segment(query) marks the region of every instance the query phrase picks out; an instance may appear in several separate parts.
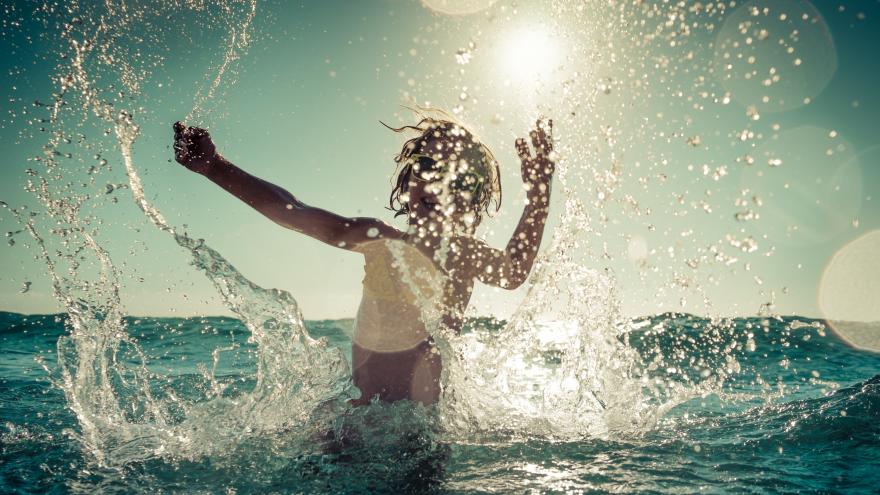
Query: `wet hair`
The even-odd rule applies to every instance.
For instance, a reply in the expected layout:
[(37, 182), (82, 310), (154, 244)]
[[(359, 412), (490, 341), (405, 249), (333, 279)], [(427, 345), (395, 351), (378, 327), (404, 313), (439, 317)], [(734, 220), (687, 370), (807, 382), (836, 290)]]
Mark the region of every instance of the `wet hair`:
[[(478, 220), (483, 212), (491, 215), (490, 209), (494, 203), (494, 212), (499, 211), (501, 200), (500, 172), (498, 163), (491, 151), (476, 139), (473, 134), (461, 124), (453, 121), (446, 113), (435, 111), (440, 117), (425, 116), (422, 112), (417, 112), (421, 119), (417, 124), (395, 128), (381, 123), (394, 132), (417, 132), (418, 135), (406, 141), (401, 150), (394, 158), (396, 165), (395, 173), (392, 177), (392, 188), (387, 209), (395, 212), (395, 217), (409, 214), (410, 207), (407, 193), (412, 180), (436, 181), (441, 180), (449, 173), (449, 156), (439, 156), (434, 149), (428, 149), (429, 143), (441, 140), (451, 144), (451, 148), (442, 150), (445, 153), (454, 153), (458, 159), (451, 162), (457, 166), (449, 183), (456, 192), (469, 192), (471, 204)], [(474, 150), (479, 157), (479, 162), (462, 164), (460, 153), (473, 155)]]

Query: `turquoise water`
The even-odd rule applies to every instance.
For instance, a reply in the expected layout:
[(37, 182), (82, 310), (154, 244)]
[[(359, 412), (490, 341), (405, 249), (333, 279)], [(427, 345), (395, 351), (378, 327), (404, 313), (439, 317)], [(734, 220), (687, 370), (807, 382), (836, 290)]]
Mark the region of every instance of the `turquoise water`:
[[(726, 326), (691, 316), (657, 315), (628, 333), (629, 343), (647, 363), (658, 353), (681, 356), (680, 381), (694, 360), (714, 354), (707, 342), (737, 343), (743, 333), (753, 333), (753, 344), (732, 351), (739, 365), (720, 390), (677, 405), (650, 427), (613, 434), (560, 438), (518, 430), (486, 430), (465, 435), (454, 432), (434, 412), (409, 404), (335, 410), (327, 416), (311, 418), (317, 427), (303, 440), (305, 425), (260, 432), (238, 431), (239, 438), (224, 448), (195, 453), (157, 449), (147, 430), (114, 444), (98, 456), (81, 437), (83, 431), (62, 390), (49, 381), (57, 379), (56, 346), (66, 331), (66, 316), (0, 313), (0, 423), (0, 488), (7, 493), (266, 493), (438, 492), (442, 493), (607, 492), (630, 493), (875, 493), (880, 480), (880, 355), (853, 349), (808, 318), (736, 319)], [(133, 370), (145, 361), (154, 393), (187, 398), (190, 404), (217, 401), (204, 378), (203, 367), (214, 367), (213, 350), (226, 348), (212, 373), (229, 401), (253, 392), (259, 352), (248, 340), (249, 330), (238, 320), (227, 318), (127, 318), (125, 322), (143, 355), (117, 350), (118, 367)], [(349, 353), (351, 320), (306, 322), (308, 332)], [(113, 387), (132, 424), (145, 420), (145, 412), (125, 405), (134, 404), (137, 390), (118, 382)], [(497, 322), (473, 320), (468, 327), (490, 333), (502, 327)], [(182, 404), (178, 414), (168, 416), (169, 428), (194, 413)], [(560, 357), (548, 351), (544, 356), (550, 368)], [(212, 422), (228, 420), (219, 413)]]
[[(554, 2), (545, 29), (571, 34), (554, 55), (569, 59), (530, 82), (492, 69), (495, 55), (519, 21), (503, 1), (491, 16), (441, 20), (410, 1), (393, 20), (383, 6), (362, 48), (339, 48), (362, 27), (330, 26), (341, 45), (322, 46), (322, 12), (291, 10), (286, 2), (230, 1), (157, 2), (16, 5), (4, 26), (19, 87), (33, 89), (34, 97), (12, 96), (9, 128), (23, 164), (10, 181), (25, 189), (0, 200), (9, 245), (37, 262), (32, 275), (47, 277), (64, 315), (0, 314), (0, 492), (23, 493), (569, 493), (872, 493), (880, 483), (880, 355), (847, 346), (822, 320), (771, 316), (787, 288), (772, 280), (778, 261), (820, 265), (784, 249), (854, 227), (861, 184), (845, 170), (846, 146), (835, 143), (833, 164), (787, 153), (781, 143), (829, 157), (831, 129), (785, 134), (793, 125), (773, 113), (797, 109), (819, 94), (834, 74), (834, 39), (810, 2), (780, 0), (784, 12), (669, 2), (588, 2)], [(200, 238), (236, 222), (226, 202), (195, 209), (180, 199), (194, 195), (170, 160), (170, 124), (178, 119), (238, 137), (239, 115), (258, 114), (276, 141), (307, 128), (336, 138), (341, 120), (297, 106), (306, 100), (354, 108), (369, 99), (369, 122), (402, 103), (452, 100), (451, 112), (484, 124), (492, 142), (511, 142), (540, 111), (557, 119), (561, 147), (552, 228), (520, 303), (508, 322), (472, 318), (461, 336), (434, 334), (444, 361), (444, 396), (434, 409), (405, 403), (349, 409), (345, 401), (358, 395), (349, 380), (350, 321), (304, 321), (294, 294), (321, 293), (304, 273), (292, 293), (260, 287)], [(238, 318), (136, 318), (122, 302), (139, 297), (125, 281), (147, 281), (181, 299), (190, 280), (205, 274), (212, 299)], [(712, 319), (666, 314), (629, 321), (620, 307), (643, 285), (675, 306), (720, 315), (727, 300), (761, 300), (760, 318)], [(300, 78), (322, 89), (348, 72), (358, 85), (352, 101), (266, 82)], [(782, 71), (782, 83), (768, 88), (762, 78), (719, 60), (753, 60), (766, 69), (804, 64), (806, 73)], [(245, 136), (227, 146), (249, 163), (277, 161)], [(364, 163), (390, 155), (391, 149), (366, 137), (340, 150), (361, 149)], [(830, 173), (827, 190), (796, 181), (797, 200), (777, 195), (790, 179)], [(262, 90), (291, 103), (292, 119), (250, 102)], [(306, 46), (289, 73), (280, 69), (289, 55), (272, 37)], [(330, 158), (318, 145), (316, 155), (303, 155), (292, 185), (315, 175), (309, 157)], [(797, 233), (773, 219), (790, 210), (807, 222)], [(638, 270), (638, 281), (624, 273), (604, 270), (612, 260)], [(813, 293), (812, 282), (786, 277), (785, 286)], [(252, 47), (273, 66), (257, 73)], [(776, 39), (790, 39), (793, 51), (775, 52)], [(34, 296), (39, 282), (28, 279), (19, 291)], [(335, 19), (342, 4), (320, 3)], [(376, 67), (353, 63), (371, 53)], [(697, 221), (690, 210), (719, 214)], [(810, 215), (818, 198), (826, 203), (820, 214)], [(238, 77), (246, 78), (240, 94), (232, 91)], [(346, 181), (360, 184), (359, 165)], [(697, 100), (706, 113), (692, 121)], [(770, 177), (769, 168), (795, 174)], [(862, 324), (862, 336), (880, 330)], [(188, 261), (195, 270), (176, 273)], [(309, 259), (321, 271), (326, 261)]]

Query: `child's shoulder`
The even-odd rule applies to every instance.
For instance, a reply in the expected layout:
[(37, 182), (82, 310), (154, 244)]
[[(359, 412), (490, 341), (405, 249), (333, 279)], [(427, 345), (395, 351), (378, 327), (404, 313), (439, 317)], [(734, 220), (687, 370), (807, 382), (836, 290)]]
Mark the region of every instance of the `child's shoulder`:
[(404, 238), (404, 232), (378, 219), (372, 218), (357, 218), (352, 222), (351, 229), (352, 231), (349, 237), (350, 245), (350, 250), (362, 252), (370, 246), (375, 245), (380, 241), (395, 240), (400, 240)]
[(375, 218), (364, 218), (364, 224), (366, 228), (366, 237), (370, 240), (378, 240), (389, 239), (398, 240), (404, 238), (405, 233), (395, 227), (390, 225), (379, 219)]

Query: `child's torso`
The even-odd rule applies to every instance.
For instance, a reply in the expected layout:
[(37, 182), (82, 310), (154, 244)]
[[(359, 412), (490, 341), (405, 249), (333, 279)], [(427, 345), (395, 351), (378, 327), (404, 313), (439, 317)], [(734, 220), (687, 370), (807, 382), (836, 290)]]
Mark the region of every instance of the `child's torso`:
[(353, 378), (367, 400), (377, 394), (384, 400), (410, 398), (427, 402), (435, 402), (439, 391), (440, 358), (432, 343), (431, 334), (440, 324), (453, 327), (456, 332), (460, 323), (460, 314), (469, 300), (473, 285), (472, 281), (455, 280), (437, 267), (428, 256), (402, 240), (377, 240), (365, 244), (358, 249), (365, 255), (365, 276), (363, 282), (363, 297), (356, 317), (353, 341)]
[(399, 240), (378, 240), (364, 244), (359, 250), (365, 255), (365, 275), (363, 281), (363, 295), (356, 319), (354, 341), (363, 348), (383, 352), (397, 352), (413, 348), (428, 339), (430, 330), (437, 325), (442, 317), (444, 288), (448, 281), (446, 276), (433, 263), (429, 258), (416, 249)]

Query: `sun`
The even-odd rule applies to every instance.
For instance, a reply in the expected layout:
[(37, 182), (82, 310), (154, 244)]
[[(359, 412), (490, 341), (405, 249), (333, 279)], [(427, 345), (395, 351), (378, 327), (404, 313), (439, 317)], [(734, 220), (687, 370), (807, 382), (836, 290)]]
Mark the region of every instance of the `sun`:
[(504, 78), (512, 84), (530, 87), (546, 83), (552, 78), (560, 60), (560, 44), (545, 27), (538, 26), (528, 26), (511, 32), (501, 44), (500, 63)]

